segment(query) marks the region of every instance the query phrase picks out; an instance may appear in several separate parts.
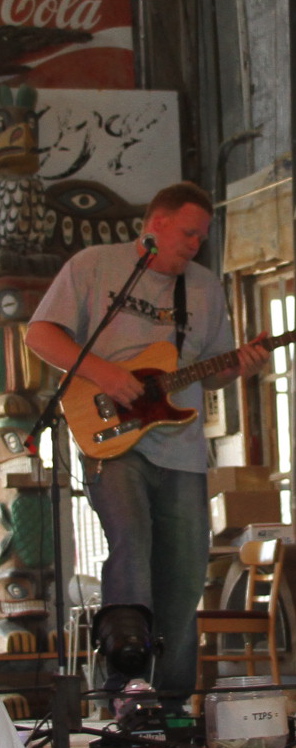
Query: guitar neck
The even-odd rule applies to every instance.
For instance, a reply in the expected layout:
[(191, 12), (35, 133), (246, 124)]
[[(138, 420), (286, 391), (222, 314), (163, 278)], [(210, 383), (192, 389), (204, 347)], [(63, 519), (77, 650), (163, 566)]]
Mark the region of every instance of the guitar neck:
[[(229, 368), (234, 368), (239, 365), (238, 348), (228, 352), (211, 358), (207, 360), (194, 363), (188, 366), (172, 372), (168, 372), (164, 373), (160, 376), (162, 389), (166, 392), (172, 392), (189, 385), (194, 382), (219, 373)], [(287, 331), (280, 335), (261, 339), (260, 343), (265, 349), (271, 352), (279, 347), (296, 341), (296, 330), (292, 331)]]

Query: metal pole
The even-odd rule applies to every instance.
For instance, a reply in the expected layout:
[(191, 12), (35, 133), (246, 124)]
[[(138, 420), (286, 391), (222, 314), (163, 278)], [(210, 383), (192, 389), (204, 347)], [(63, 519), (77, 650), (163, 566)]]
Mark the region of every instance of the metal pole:
[[(296, 0), (289, 0), (290, 41), (290, 74), (291, 96), (291, 139), (292, 161), (292, 188), (293, 210), (293, 235), (294, 257), (294, 287), (295, 285), (296, 251), (296, 151), (296, 97), (295, 93), (296, 81)], [(296, 398), (295, 394), (296, 378), (296, 363), (294, 354), (292, 374), (292, 397), (291, 420), (292, 433), (291, 444), (291, 511), (292, 523), (294, 530), (294, 537), (296, 537), (296, 462), (295, 458), (296, 452)], [(295, 323), (296, 321), (296, 306), (295, 308)]]

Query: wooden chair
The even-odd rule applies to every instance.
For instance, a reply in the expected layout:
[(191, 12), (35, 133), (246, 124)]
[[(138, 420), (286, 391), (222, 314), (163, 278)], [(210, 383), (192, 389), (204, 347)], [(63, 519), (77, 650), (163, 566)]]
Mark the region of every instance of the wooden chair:
[(23, 719), (30, 719), (31, 716), (29, 704), (26, 698), (22, 695), (18, 693), (8, 693), (0, 695), (0, 700), (5, 706), (10, 717), (12, 721)]
[[(281, 540), (253, 541), (246, 542), (240, 549), (239, 556), (243, 568), (247, 573), (244, 608), (240, 610), (197, 610), (198, 649), (197, 674), (196, 690), (203, 689), (203, 664), (207, 661), (217, 662), (222, 661), (245, 662), (248, 676), (255, 676), (255, 662), (265, 660), (269, 661), (273, 684), (280, 684), (280, 675), (276, 644), (276, 618), (280, 581), (282, 572), (284, 555), (284, 546)], [(244, 650), (239, 653), (230, 653), (226, 651), (211, 653), (205, 652), (204, 642), (207, 634), (233, 634), (239, 633), (244, 635)], [(264, 634), (268, 642), (266, 651), (255, 651), (252, 640), (252, 634)], [(192, 707), (194, 712), (199, 713), (201, 700), (201, 696), (197, 694), (192, 697)]]

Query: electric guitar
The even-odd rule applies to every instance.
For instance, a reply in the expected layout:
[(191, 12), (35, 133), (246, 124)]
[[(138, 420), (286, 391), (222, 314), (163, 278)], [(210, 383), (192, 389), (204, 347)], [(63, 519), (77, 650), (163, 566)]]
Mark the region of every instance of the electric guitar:
[[(203, 361), (194, 363), (180, 369), (176, 369), (178, 355), (175, 346), (168, 342), (158, 342), (149, 346), (143, 353), (127, 361), (121, 362), (120, 366), (128, 369), (144, 384), (145, 392), (133, 402), (131, 410), (124, 408), (103, 392), (99, 392), (95, 384), (80, 376), (74, 376), (68, 388), (62, 398), (61, 403), (66, 419), (80, 450), (85, 454), (96, 459), (107, 459), (119, 456), (135, 445), (148, 430), (166, 424), (175, 426), (191, 422), (199, 415), (195, 408), (178, 408), (170, 401), (169, 394), (183, 388), (196, 381), (238, 365), (238, 351), (234, 350)], [(296, 330), (285, 332), (281, 335), (260, 340), (260, 344), (267, 350), (272, 351), (276, 348), (296, 341)], [(157, 368), (160, 362), (163, 368)]]

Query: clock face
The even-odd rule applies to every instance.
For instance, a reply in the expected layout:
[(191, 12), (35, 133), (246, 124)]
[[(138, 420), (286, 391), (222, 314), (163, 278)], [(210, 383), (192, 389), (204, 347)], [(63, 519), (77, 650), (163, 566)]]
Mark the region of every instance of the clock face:
[(17, 290), (11, 290), (7, 289), (0, 292), (0, 315), (7, 319), (11, 319), (19, 316), (20, 312), (21, 304), (21, 293)]

